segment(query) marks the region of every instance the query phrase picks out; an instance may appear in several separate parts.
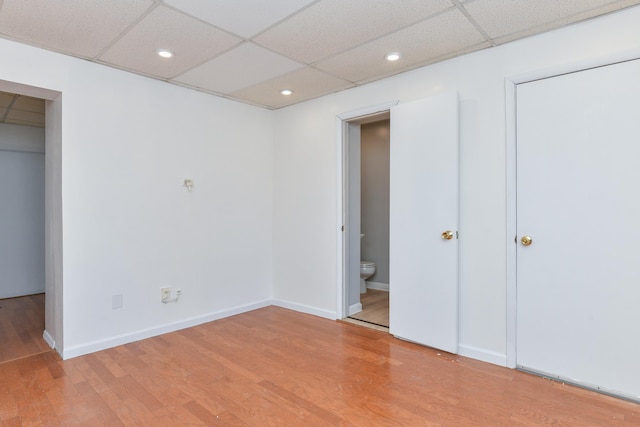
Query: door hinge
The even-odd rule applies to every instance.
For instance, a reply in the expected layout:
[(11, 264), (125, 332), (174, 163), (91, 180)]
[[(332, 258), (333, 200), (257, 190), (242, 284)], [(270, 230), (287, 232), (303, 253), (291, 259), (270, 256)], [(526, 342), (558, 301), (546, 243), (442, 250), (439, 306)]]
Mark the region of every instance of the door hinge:
[(345, 228), (345, 227), (343, 224), (341, 227), (341, 231), (344, 232)]

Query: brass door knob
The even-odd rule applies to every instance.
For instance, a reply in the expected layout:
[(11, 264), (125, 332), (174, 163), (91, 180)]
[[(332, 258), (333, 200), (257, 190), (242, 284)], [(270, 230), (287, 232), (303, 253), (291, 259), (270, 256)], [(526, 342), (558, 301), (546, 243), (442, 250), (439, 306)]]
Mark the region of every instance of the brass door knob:
[(454, 234), (452, 231), (448, 230), (446, 231), (445, 231), (441, 234), (441, 238), (445, 240), (449, 240), (453, 239), (454, 235)]
[(529, 236), (523, 236), (521, 239), (521, 244), (524, 246), (530, 246), (532, 243), (532, 238)]

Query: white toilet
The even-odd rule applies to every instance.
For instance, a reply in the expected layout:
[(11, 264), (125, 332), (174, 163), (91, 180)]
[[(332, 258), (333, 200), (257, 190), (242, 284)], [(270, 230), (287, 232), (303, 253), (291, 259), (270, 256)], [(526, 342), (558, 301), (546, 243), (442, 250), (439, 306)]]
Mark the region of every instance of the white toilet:
[(360, 293), (363, 294), (367, 292), (366, 284), (365, 280), (370, 277), (375, 273), (376, 265), (374, 262), (364, 261), (360, 261)]

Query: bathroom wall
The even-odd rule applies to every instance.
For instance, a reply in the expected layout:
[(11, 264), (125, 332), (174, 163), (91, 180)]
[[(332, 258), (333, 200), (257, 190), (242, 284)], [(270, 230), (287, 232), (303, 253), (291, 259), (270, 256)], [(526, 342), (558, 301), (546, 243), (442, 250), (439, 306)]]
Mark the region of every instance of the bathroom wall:
[(45, 195), (45, 180), (44, 129), (0, 123), (0, 299), (45, 292), (45, 215), (44, 211)]
[(368, 279), (368, 282), (375, 282), (374, 287), (389, 284), (389, 189), (390, 182), (389, 173), (389, 162), (390, 120), (364, 124), (361, 128), (361, 230), (365, 235), (361, 243), (361, 259), (376, 262), (376, 273)]

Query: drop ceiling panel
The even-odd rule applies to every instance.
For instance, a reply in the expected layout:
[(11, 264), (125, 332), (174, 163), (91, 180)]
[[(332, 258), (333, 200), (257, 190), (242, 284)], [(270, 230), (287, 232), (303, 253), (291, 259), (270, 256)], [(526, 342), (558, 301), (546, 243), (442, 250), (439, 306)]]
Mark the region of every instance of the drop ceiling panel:
[(242, 89), (290, 72), (303, 67), (303, 65), (251, 43), (245, 43), (179, 76), (173, 80), (210, 91), (226, 94)]
[(4, 93), (6, 92), (0, 92), (0, 108), (7, 108), (10, 104), (14, 98), (14, 94)]
[(45, 123), (45, 100), (11, 93), (0, 92), (0, 123), (6, 123), (31, 126), (40, 127), (44, 127)]
[[(359, 82), (370, 80), (379, 76), (387, 76), (412, 68), (414, 64), (427, 62), (433, 59), (445, 56), (453, 56), (457, 53), (463, 51), (468, 52), (468, 47), (475, 46), (479, 49), (488, 46), (485, 39), (458, 9), (454, 9), (445, 13), (414, 25), (410, 27), (317, 63), (317, 67), (330, 73), (350, 81)], [(401, 54), (401, 59), (395, 62), (386, 61), (385, 53), (397, 52)]]
[(92, 58), (99, 54), (113, 39), (133, 23), (154, 3), (150, 0), (5, 0), (1, 3), (0, 24), (0, 32), (14, 38), (28, 43), (78, 56)]
[(195, 16), (220, 28), (243, 37), (247, 38), (260, 32), (285, 18), (300, 9), (314, 2), (316, 0), (280, 0), (276, 1), (254, 0), (210, 0), (206, 1), (198, 0), (165, 0), (166, 3), (191, 15)]
[(400, 8), (398, 0), (349, 0), (322, 0), (280, 24), (266, 31), (255, 38), (257, 43), (300, 62), (309, 63), (346, 50), (417, 22), (454, 6), (449, 0), (402, 0)]
[[(114, 65), (118, 67), (163, 78), (168, 78), (178, 75), (195, 66), (200, 64), (240, 43), (241, 39), (196, 19), (161, 5), (148, 15), (100, 57), (101, 60)], [(170, 50), (176, 55), (169, 59), (159, 57), (155, 51), (160, 48), (165, 48)]]
[[(231, 96), (237, 99), (243, 100), (253, 104), (266, 106), (272, 108), (278, 108), (311, 99), (322, 95), (339, 91), (354, 86), (352, 83), (329, 75), (312, 68), (304, 68), (304, 69), (231, 93)], [(285, 96), (279, 92), (283, 89), (290, 89), (294, 91), (293, 95)]]
[[(497, 38), (547, 24), (548, 29), (573, 22), (570, 19), (567, 23), (567, 18), (582, 12), (621, 2), (609, 0), (535, 0), (478, 0), (466, 3), (463, 6), (474, 20), (482, 27), (491, 38)], [(601, 11), (594, 10), (592, 16), (610, 11), (619, 8), (620, 6)], [(548, 25), (557, 21), (561, 21), (554, 25)], [(539, 32), (541, 29), (530, 33)], [(589, 17), (584, 15), (583, 19)]]
[(43, 127), (45, 115), (42, 113), (38, 113), (26, 111), (22, 111), (13, 109), (9, 113), (5, 120), (5, 123), (26, 125), (30, 126)]
[(44, 102), (42, 99), (34, 98), (26, 96), (19, 96), (13, 106), (13, 109), (23, 111), (35, 113), (44, 114), (45, 110)]

